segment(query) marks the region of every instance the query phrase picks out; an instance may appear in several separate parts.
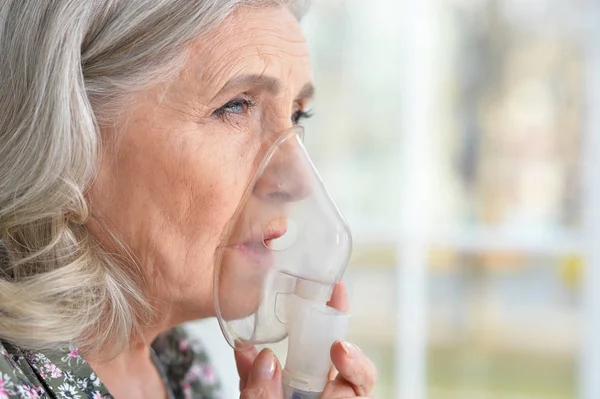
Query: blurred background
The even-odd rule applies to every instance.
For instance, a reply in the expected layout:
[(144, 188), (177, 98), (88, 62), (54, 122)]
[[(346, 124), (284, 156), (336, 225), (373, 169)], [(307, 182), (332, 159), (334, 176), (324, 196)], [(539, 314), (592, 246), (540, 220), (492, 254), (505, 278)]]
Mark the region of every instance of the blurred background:
[[(596, 159), (600, 158), (600, 0), (316, 0), (303, 23), (312, 53), (317, 91), (313, 118), (306, 122), (308, 149), (331, 194), (347, 218), (354, 233), (355, 249), (347, 276), (353, 315), (349, 340), (357, 343), (377, 363), (381, 377), (375, 396), (380, 399), (600, 399), (600, 171)], [(225, 343), (213, 321), (193, 326), (210, 339), (213, 356), (225, 380), (225, 399), (237, 398), (237, 378), (230, 351)]]

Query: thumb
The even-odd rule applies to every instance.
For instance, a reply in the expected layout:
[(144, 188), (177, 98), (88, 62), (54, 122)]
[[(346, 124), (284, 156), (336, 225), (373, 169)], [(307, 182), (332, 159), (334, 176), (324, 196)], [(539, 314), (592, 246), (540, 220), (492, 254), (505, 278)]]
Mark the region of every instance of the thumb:
[(253, 346), (250, 350), (244, 351), (234, 351), (235, 355), (235, 359), (238, 372), (240, 379), (240, 391), (245, 388), (254, 362), (258, 354), (258, 350)]
[(272, 351), (268, 349), (264, 349), (258, 355), (255, 360), (249, 375), (245, 388), (242, 390), (240, 399), (283, 399), (282, 384), (282, 373), (280, 365)]

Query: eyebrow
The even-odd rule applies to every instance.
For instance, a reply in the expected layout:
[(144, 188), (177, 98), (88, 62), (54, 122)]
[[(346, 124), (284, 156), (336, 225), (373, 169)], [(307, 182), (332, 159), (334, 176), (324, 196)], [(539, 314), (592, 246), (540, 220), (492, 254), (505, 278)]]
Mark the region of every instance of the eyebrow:
[(308, 84), (307, 82), (299, 92), (296, 98), (296, 100), (303, 99), (312, 99), (314, 96), (315, 92), (315, 88), (313, 84), (309, 82)]
[[(252, 85), (257, 86), (261, 86), (269, 92), (276, 95), (281, 92), (281, 82), (276, 78), (268, 76), (256, 74), (248, 74), (235, 77), (229, 80), (219, 91), (213, 98), (213, 100), (227, 92), (241, 86), (248, 86)], [(304, 85), (296, 97), (296, 99), (311, 98), (314, 96), (315, 90), (314, 85), (309, 82)]]

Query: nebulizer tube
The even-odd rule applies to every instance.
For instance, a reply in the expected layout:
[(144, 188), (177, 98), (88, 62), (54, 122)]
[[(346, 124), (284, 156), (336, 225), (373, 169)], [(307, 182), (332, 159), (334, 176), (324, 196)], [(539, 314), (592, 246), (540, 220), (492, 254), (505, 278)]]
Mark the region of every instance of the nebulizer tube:
[(336, 284), (340, 282), (349, 260), (352, 246), (351, 236), (347, 224), (325, 188), (302, 143), (303, 127), (296, 127), (278, 137), (261, 158), (260, 165), (226, 231), (225, 238), (217, 253), (214, 287), (215, 291), (215, 308), (221, 328), (228, 342), (237, 350), (245, 350), (255, 345), (274, 343), (289, 337), (287, 359), (283, 371), (284, 399), (318, 399), (325, 388), (331, 366), (330, 349), (335, 341), (344, 340), (348, 327), (349, 315), (327, 306)]

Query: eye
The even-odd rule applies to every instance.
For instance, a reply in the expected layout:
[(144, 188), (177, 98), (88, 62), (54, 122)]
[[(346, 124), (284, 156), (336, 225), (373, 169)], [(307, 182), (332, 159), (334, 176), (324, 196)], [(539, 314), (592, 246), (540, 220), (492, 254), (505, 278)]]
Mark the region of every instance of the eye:
[(313, 115), (312, 111), (296, 110), (292, 115), (291, 119), (294, 125), (302, 124), (301, 123), (302, 121), (309, 118), (313, 116)]
[(243, 115), (247, 115), (252, 107), (255, 105), (250, 99), (239, 97), (241, 98), (236, 98), (229, 101), (225, 104), (213, 112), (213, 116), (214, 115), (221, 118), (225, 118), (229, 114)]

